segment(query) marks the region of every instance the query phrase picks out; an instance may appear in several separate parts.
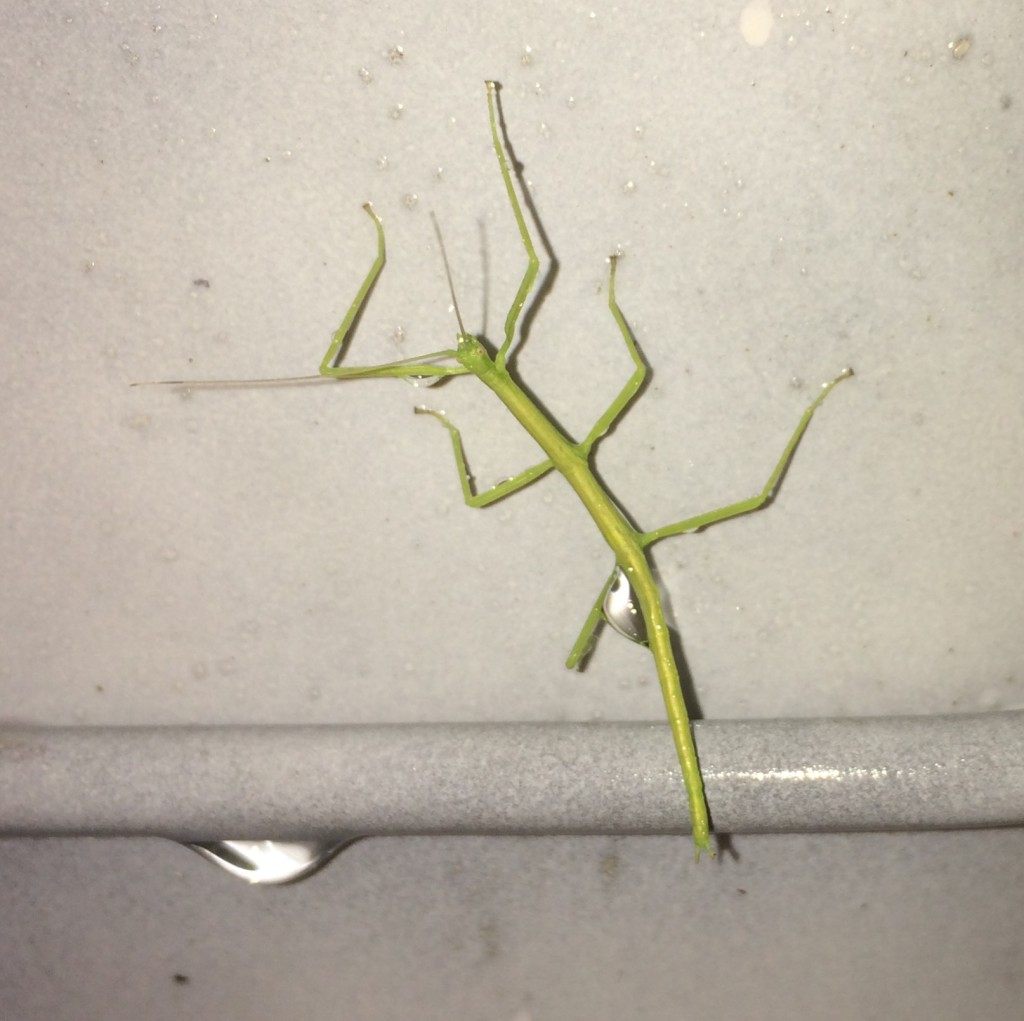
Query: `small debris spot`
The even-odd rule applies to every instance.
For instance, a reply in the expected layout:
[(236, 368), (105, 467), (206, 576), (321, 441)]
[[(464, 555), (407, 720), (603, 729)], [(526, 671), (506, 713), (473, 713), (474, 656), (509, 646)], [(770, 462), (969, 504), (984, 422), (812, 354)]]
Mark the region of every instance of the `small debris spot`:
[(971, 38), (965, 36), (949, 44), (949, 48), (954, 59), (961, 60), (967, 56), (972, 44)]

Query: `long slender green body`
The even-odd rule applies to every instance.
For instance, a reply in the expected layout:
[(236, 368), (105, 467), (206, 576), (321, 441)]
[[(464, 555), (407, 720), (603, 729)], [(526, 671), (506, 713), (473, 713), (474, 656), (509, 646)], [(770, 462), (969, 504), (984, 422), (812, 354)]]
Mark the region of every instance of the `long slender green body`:
[(644, 536), (632, 527), (590, 469), (589, 452), (582, 451), (551, 422), (502, 366), (497, 365), (476, 338), (460, 337), (459, 361), (491, 389), (538, 444), (577, 494), (615, 555), (617, 564), (625, 573), (642, 611), (649, 645), (655, 661), (667, 713), (687, 791), (694, 842), (699, 850), (711, 850), (709, 838), (710, 829), (702, 779), (667, 624), (658, 591), (642, 544)]
[(449, 430), (465, 502), (472, 507), (484, 507), (519, 490), (555, 469), (562, 474), (578, 495), (615, 555), (616, 567), (592, 607), (566, 664), (574, 668), (590, 650), (594, 634), (605, 615), (605, 601), (620, 576), (624, 576), (644, 618), (644, 639), (654, 658), (689, 803), (693, 837), (698, 857), (702, 849), (711, 853), (710, 826), (701, 772), (663, 606), (645, 550), (661, 538), (694, 531), (767, 505), (813, 414), (837, 382), (853, 374), (848, 368), (826, 385), (804, 413), (762, 490), (747, 499), (641, 534), (633, 528), (589, 468), (593, 448), (630, 404), (642, 385), (647, 369), (615, 297), (616, 257), (610, 258), (608, 305), (635, 366), (632, 375), (581, 443), (567, 438), (511, 377), (506, 358), (516, 335), (518, 320), (538, 273), (539, 260), (514, 187), (499, 132), (495, 103), (496, 83), (487, 82), (489, 119), (494, 151), (527, 258), (527, 267), (505, 321), (503, 342), (493, 356), (483, 342), (465, 331), (460, 316), (457, 346), (399, 362), (359, 367), (338, 365), (355, 322), (385, 262), (385, 242), (381, 221), (368, 204), (364, 207), (374, 221), (378, 237), (378, 254), (322, 361), (321, 374), (340, 379), (394, 376), (406, 377), (475, 375), (495, 393), (546, 454), (545, 460), (483, 492), (474, 492), (459, 430), (440, 411), (417, 407), (416, 412), (434, 416)]
[(615, 621), (606, 613), (606, 599), (623, 576), (630, 587), (630, 606), (637, 602), (645, 624), (643, 639), (654, 659), (688, 798), (693, 837), (697, 850), (712, 853), (709, 820), (700, 767), (682, 691), (668, 624), (645, 549), (662, 538), (698, 530), (767, 505), (814, 413), (837, 382), (853, 374), (848, 368), (826, 385), (803, 414), (762, 490), (747, 499), (643, 533), (634, 529), (590, 468), (592, 450), (637, 395), (648, 370), (615, 298), (616, 257), (610, 259), (608, 305), (635, 367), (630, 377), (582, 441), (576, 443), (560, 431), (511, 376), (506, 360), (515, 337), (520, 314), (536, 280), (539, 260), (515, 190), (499, 132), (495, 98), (497, 84), (488, 81), (488, 105), (492, 144), (527, 258), (527, 267), (505, 321), (503, 342), (493, 355), (484, 342), (466, 331), (460, 319), (457, 346), (400, 361), (371, 366), (339, 366), (357, 319), (387, 258), (382, 223), (369, 204), (364, 207), (375, 223), (378, 241), (376, 257), (321, 362), (320, 374), (334, 379), (474, 375), (495, 393), (547, 456), (541, 462), (481, 493), (474, 491), (459, 431), (442, 412), (420, 407), (415, 411), (437, 418), (449, 431), (465, 503), (482, 508), (519, 490), (554, 470), (562, 474), (581, 500), (614, 554), (616, 567), (592, 607), (565, 665), (575, 667), (587, 654), (601, 620)]

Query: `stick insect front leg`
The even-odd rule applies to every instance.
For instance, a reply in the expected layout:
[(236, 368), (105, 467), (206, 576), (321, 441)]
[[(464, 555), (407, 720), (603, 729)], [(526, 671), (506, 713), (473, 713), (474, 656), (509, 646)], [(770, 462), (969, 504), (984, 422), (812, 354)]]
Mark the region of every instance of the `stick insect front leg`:
[[(504, 367), (526, 299), (535, 281), (539, 265), (536, 248), (512, 181), (511, 173), (499, 133), (495, 107), (496, 84), (488, 81), (487, 86), (492, 143), (523, 246), (527, 256), (527, 268), (506, 317), (503, 342), (495, 357), (495, 363)], [(647, 366), (640, 355), (628, 326), (615, 298), (616, 255), (610, 258), (609, 291), (609, 306), (624, 339), (635, 367), (628, 381), (577, 448), (585, 458), (596, 442), (605, 435), (639, 391), (647, 372)], [(460, 483), (466, 504), (475, 508), (485, 507), (527, 486), (548, 473), (555, 466), (549, 458), (479, 494), (473, 491), (460, 432), (442, 412), (422, 407), (415, 409), (416, 413), (431, 415), (440, 421), (450, 433)], [(450, 288), (452, 283), (442, 239), (438, 236)], [(336, 353), (336, 346), (328, 355)]]

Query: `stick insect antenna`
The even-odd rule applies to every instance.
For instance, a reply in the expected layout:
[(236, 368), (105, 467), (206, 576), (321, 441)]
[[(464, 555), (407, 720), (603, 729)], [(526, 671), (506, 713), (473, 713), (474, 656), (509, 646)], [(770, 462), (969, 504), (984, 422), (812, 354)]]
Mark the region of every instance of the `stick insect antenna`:
[(451, 298), (458, 324), (460, 339), (467, 334), (462, 319), (454, 288), (454, 284), (446, 249), (441, 231), (436, 215), (432, 211), (430, 215), (439, 245)]

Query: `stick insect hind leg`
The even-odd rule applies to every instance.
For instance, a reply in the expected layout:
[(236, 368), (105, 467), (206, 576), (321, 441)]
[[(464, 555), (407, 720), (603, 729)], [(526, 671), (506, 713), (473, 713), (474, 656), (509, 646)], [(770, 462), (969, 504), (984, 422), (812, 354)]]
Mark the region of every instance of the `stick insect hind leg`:
[(835, 386), (842, 381), (854, 375), (852, 368), (846, 368), (836, 377), (822, 386), (820, 394), (806, 409), (785, 446), (772, 472), (760, 493), (748, 498), (645, 533), (641, 537), (641, 544), (645, 547), (669, 536), (695, 531), (716, 523), (753, 512), (770, 504), (781, 479), (791, 462), (798, 446), (815, 413)]
[[(642, 547), (646, 548), (667, 537), (698, 531), (711, 525), (763, 509), (771, 503), (781, 480), (789, 466), (814, 414), (837, 384), (853, 375), (853, 370), (847, 367), (836, 377), (822, 386), (821, 392), (804, 412), (761, 491), (752, 497), (640, 534), (639, 540)], [(572, 669), (588, 654), (593, 645), (595, 631), (602, 621), (608, 622), (621, 634), (643, 644), (642, 632), (633, 635), (613, 620), (608, 611), (609, 594), (620, 585), (629, 585), (617, 566), (593, 605), (569, 656), (566, 665)], [(632, 597), (628, 590), (619, 597), (620, 606), (633, 607)]]

